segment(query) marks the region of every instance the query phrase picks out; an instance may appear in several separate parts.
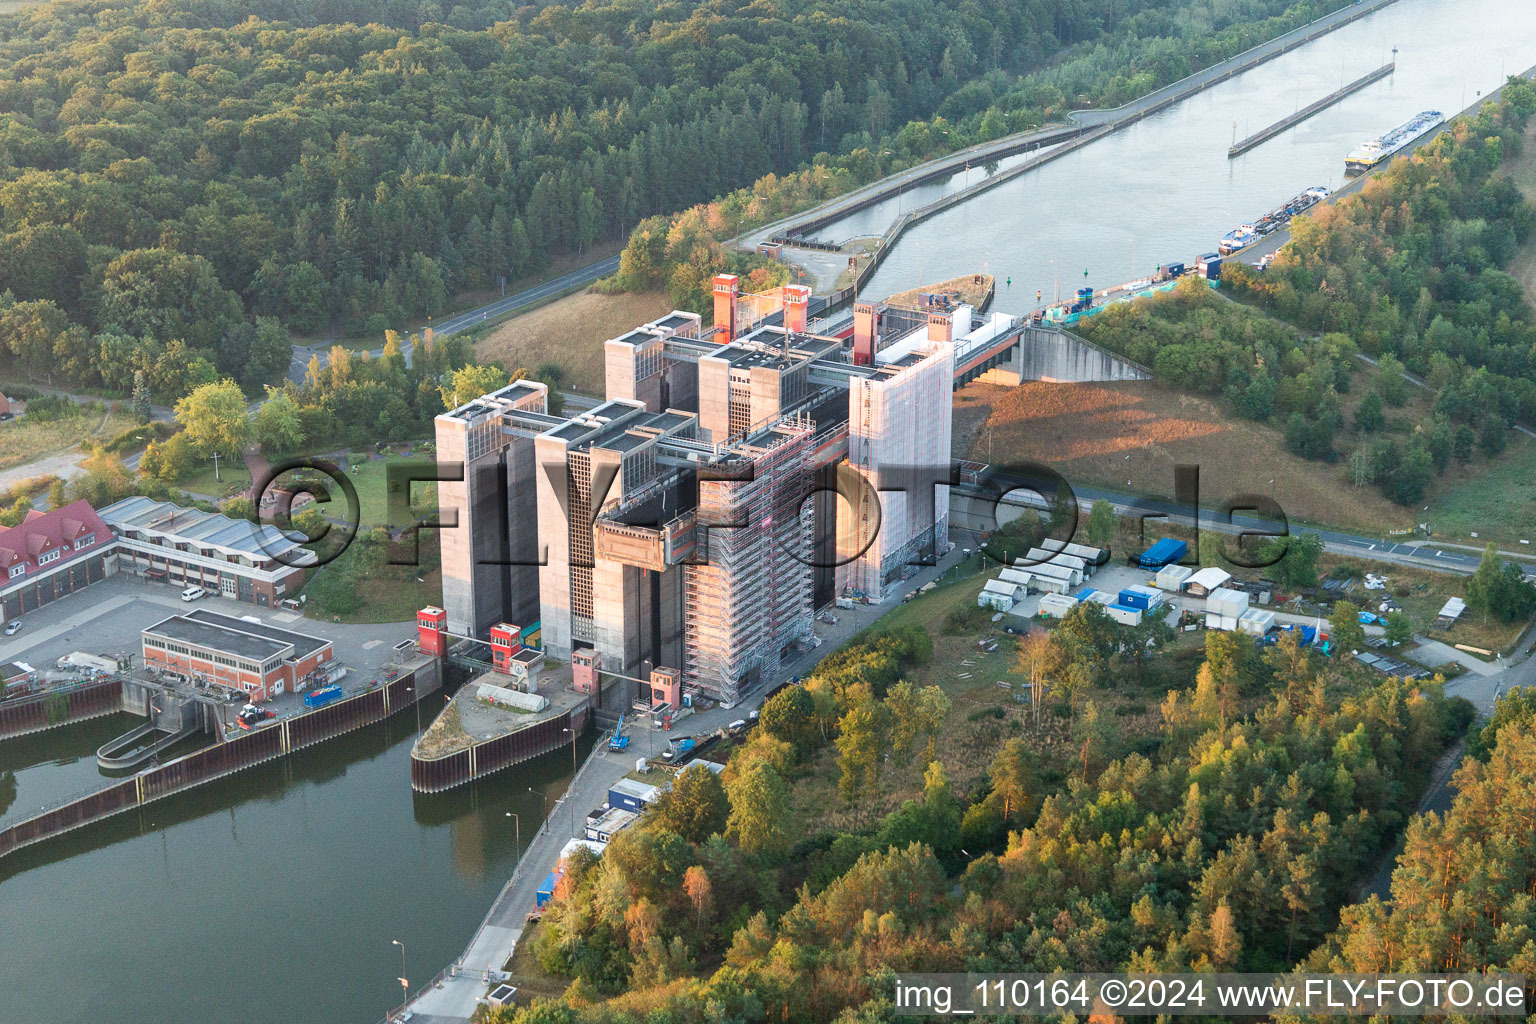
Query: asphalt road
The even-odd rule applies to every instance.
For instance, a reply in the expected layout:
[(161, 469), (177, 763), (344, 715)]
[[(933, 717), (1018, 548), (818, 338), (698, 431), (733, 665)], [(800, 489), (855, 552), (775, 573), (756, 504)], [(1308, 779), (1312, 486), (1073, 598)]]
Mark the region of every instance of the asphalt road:
[[(1446, 572), (1472, 573), (1479, 564), (1481, 554), (1459, 547), (1437, 546), (1433, 539), (1413, 539), (1398, 541), (1354, 535), (1335, 530), (1292, 524), (1291, 531), (1297, 533), (1312, 533), (1321, 537), (1326, 551), (1369, 560), (1417, 566)], [(1168, 499), (1150, 498), (1096, 488), (1074, 487), (1072, 491), (1084, 511), (1096, 500), (1108, 500), (1115, 508), (1117, 515), (1149, 514), (1148, 531), (1156, 532), (1158, 523), (1164, 521), (1183, 526), (1197, 525), (1190, 509)], [(1198, 528), (1234, 535), (1249, 532), (1272, 533), (1276, 523), (1254, 516), (1236, 515), (1218, 518), (1215, 509), (1201, 507), (1199, 513)], [(1049, 507), (1047, 501), (1037, 493), (1029, 494), (1021, 491), (1007, 499), (1007, 503), (1040, 509)], [(1536, 564), (1508, 559), (1521, 568), (1527, 577), (1536, 578)], [(1047, 489), (1054, 494), (1054, 484)]]
[[(437, 337), (448, 337), (604, 277), (618, 271), (620, 257), (616, 254), (522, 291), (461, 314), (449, 317), (430, 326)], [(318, 356), (322, 367), (328, 363), (330, 345), (302, 346), (294, 345), (288, 375), (296, 383), (302, 382), (311, 356)], [(408, 338), (402, 346), (402, 352), (409, 363), (412, 345)], [(369, 353), (375, 358), (381, 357), (382, 347)]]

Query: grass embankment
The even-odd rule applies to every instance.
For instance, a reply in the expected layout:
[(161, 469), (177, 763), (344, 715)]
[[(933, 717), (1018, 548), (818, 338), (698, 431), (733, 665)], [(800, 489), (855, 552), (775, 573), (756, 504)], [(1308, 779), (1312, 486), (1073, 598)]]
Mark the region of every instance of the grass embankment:
[(587, 291), (564, 297), (504, 322), (476, 343), (477, 357), (483, 361), (496, 361), (510, 369), (523, 368), (531, 370), (551, 361), (565, 370), (564, 388), (593, 395), (605, 394), (603, 343), (670, 312), (674, 306), (663, 292), (604, 294)]
[(424, 759), (435, 759), (467, 748), (472, 743), (471, 738), (463, 727), (457, 704), (451, 702), (423, 733), (417, 743), (415, 753)]
[(885, 301), (890, 305), (918, 307), (920, 293), (939, 293), (952, 291), (958, 293), (960, 303), (978, 306), (991, 292), (996, 282), (992, 275), (977, 273), (964, 275), (890, 295)]
[(1212, 508), (1226, 498), (1243, 494), (1271, 494), (1293, 520), (1333, 525), (1373, 535), (1414, 525), (1413, 512), (1392, 503), (1370, 486), (1356, 487), (1346, 479), (1347, 466), (1305, 460), (1287, 452), (1282, 430), (1230, 416), (1215, 402), (1150, 382), (1064, 384), (1028, 382), (1013, 389), (974, 383), (957, 394), (956, 448), (967, 458), (994, 464), (1031, 461), (1053, 466), (1075, 487), (1096, 487), (1149, 496), (1170, 496), (1173, 490), (1175, 464), (1199, 465), (1202, 503)]
[[(561, 276), (617, 254), (622, 250), (622, 244), (616, 240), (603, 240), (591, 246), (581, 253), (555, 257), (546, 269), (538, 273), (525, 275), (507, 283), (504, 296), (502, 289), (465, 291), (453, 297), (446, 308), (427, 318), (417, 318), (395, 328), (404, 333), (417, 334), (438, 324), (501, 299), (538, 286)], [(383, 334), (359, 330), (335, 337), (318, 334), (293, 334), (294, 341), (304, 347), (325, 348), (335, 344), (357, 351), (382, 349), (384, 342)], [(25, 0), (25, 2), (42, 2), (42, 0)]]

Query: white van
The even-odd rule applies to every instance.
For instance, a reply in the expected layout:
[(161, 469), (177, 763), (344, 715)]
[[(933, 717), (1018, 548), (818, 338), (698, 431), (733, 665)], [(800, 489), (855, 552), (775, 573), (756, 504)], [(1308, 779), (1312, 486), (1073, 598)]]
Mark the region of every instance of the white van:
[(192, 586), (185, 589), (181, 592), (181, 599), (185, 602), (193, 602), (206, 596), (207, 592), (204, 588), (197, 586)]

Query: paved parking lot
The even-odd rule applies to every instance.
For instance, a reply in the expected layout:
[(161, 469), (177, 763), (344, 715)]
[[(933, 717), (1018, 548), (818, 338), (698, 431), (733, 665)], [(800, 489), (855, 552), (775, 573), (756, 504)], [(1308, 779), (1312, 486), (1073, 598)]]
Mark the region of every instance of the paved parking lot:
[[(416, 637), (415, 621), (387, 624), (351, 625), (320, 622), (289, 612), (211, 596), (192, 603), (180, 601), (181, 585), (153, 584), (121, 573), (23, 616), (23, 630), (0, 643), (0, 662), (23, 660), (41, 672), (54, 668), (59, 657), (76, 651), (116, 658), (127, 654), (140, 655), (140, 630), (170, 615), (202, 608), (237, 617), (253, 616), (270, 625), (332, 640), (336, 658), (352, 670), (343, 685), (350, 686), (377, 676), (381, 666), (394, 653), (393, 644)], [(134, 665), (143, 664), (136, 656)]]

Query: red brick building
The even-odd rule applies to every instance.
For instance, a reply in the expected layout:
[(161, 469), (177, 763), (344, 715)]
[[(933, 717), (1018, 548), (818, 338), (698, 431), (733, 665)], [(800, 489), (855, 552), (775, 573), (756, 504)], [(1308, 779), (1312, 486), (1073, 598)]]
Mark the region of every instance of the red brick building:
[(262, 701), (275, 694), (305, 690), (315, 680), (311, 677), (334, 658), (331, 641), (201, 609), (187, 614), (168, 617), (141, 631), (142, 651), (146, 667), (192, 679), (212, 682), (244, 691), (252, 701)]
[(86, 501), (80, 500), (49, 512), (31, 511), (21, 525), (0, 529), (0, 606), (6, 619), (15, 618), (116, 572), (114, 534)]

